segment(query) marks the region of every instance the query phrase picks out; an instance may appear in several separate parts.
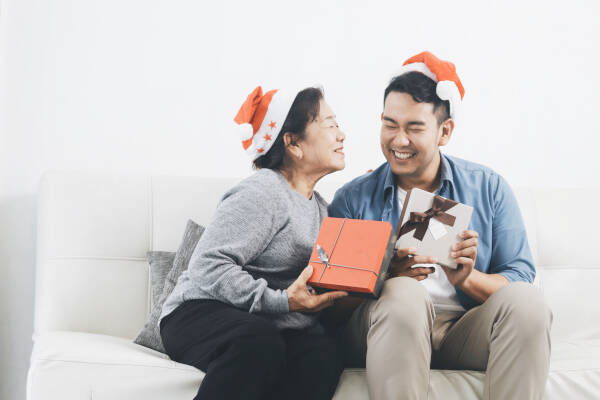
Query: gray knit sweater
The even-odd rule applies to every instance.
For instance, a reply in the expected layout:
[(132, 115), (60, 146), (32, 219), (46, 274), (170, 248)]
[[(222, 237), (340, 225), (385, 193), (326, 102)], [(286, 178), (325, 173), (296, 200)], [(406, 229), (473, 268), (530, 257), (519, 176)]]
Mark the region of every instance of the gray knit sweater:
[(180, 276), (174, 289), (163, 305), (161, 319), (170, 313), (186, 300), (197, 299), (214, 299), (265, 317), (272, 320), (279, 329), (288, 328), (302, 329), (313, 325), (317, 314), (311, 313), (289, 312), (288, 299), (285, 289), (293, 283), (307, 264), (322, 221), (327, 214), (327, 204), (316, 191), (310, 200), (293, 190), (281, 173), (266, 169), (263, 168), (228, 191), (221, 200), (212, 219), (192, 254), (188, 269)]

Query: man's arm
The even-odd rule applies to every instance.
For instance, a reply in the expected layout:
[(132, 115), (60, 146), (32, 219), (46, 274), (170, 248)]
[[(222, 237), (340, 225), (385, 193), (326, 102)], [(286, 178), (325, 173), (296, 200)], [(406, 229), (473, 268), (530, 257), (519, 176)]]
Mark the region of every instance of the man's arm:
[(459, 288), (472, 298), (482, 303), (497, 290), (504, 285), (508, 284), (508, 280), (503, 276), (498, 274), (487, 274), (474, 269), (475, 262), (477, 255), (478, 237), (478, 233), (468, 229), (460, 234), (462, 241), (453, 246), (451, 255), (459, 266), (455, 269), (452, 269), (442, 266), (451, 284)]
[(478, 234), (473, 231), (465, 231), (462, 236), (463, 240), (454, 246), (452, 255), (458, 264), (462, 264), (460, 268), (455, 270), (444, 268), (450, 282), (455, 285), (472, 298), (482, 303), (501, 287), (513, 281), (522, 281), (532, 283), (535, 276), (535, 271), (524, 225), (516, 199), (509, 185), (498, 175), (493, 197), (494, 201), (492, 235), (492, 250), (489, 273), (484, 273), (473, 268), (476, 259)]
[(481, 303), (485, 302), (496, 290), (509, 283), (508, 279), (502, 275), (498, 274), (487, 274), (474, 269), (472, 272), (462, 285), (458, 287), (469, 296)]
[(490, 262), (490, 273), (500, 274), (510, 282), (519, 281), (533, 283), (536, 273), (524, 223), (517, 201), (509, 185), (502, 177), (498, 175), (498, 183), (494, 198), (495, 211), (493, 220), (492, 239), (492, 252)]

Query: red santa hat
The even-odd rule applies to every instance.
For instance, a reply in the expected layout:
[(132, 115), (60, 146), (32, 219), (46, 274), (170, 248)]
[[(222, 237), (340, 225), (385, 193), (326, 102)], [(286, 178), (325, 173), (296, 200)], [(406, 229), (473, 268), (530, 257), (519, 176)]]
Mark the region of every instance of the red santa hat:
[(437, 83), (436, 93), (440, 99), (449, 101), (450, 106), (450, 117), (455, 118), (465, 93), (464, 88), (457, 74), (454, 64), (448, 61), (441, 60), (430, 52), (425, 51), (406, 60), (403, 65), (398, 75), (413, 71), (421, 72), (433, 80)]
[(263, 94), (262, 87), (258, 86), (250, 93), (235, 117), (234, 120), (238, 127), (243, 148), (253, 161), (254, 160), (267, 153), (281, 132), (281, 128), (285, 120), (297, 93), (296, 91), (291, 91), (278, 89), (269, 91)]

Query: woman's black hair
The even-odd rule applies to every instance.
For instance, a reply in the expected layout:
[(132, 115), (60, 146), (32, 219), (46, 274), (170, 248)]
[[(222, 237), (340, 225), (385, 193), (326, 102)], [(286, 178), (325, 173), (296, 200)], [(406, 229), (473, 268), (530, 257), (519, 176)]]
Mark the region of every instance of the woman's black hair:
[(317, 119), (320, 111), (320, 100), (323, 99), (323, 91), (319, 88), (309, 87), (299, 92), (296, 96), (292, 104), (287, 116), (275, 141), (267, 153), (256, 159), (253, 163), (254, 169), (269, 168), (267, 169), (279, 170), (283, 165), (285, 154), (285, 144), (283, 138), (284, 134), (289, 132), (294, 135), (298, 141), (304, 138), (306, 128), (309, 123)]
[(434, 113), (437, 117), (438, 126), (450, 117), (449, 102), (439, 98), (436, 92), (437, 83), (422, 73), (416, 71), (412, 71), (393, 78), (385, 90), (384, 95), (384, 102), (390, 92), (397, 92), (409, 94), (415, 102), (422, 103), (432, 103), (434, 107)]

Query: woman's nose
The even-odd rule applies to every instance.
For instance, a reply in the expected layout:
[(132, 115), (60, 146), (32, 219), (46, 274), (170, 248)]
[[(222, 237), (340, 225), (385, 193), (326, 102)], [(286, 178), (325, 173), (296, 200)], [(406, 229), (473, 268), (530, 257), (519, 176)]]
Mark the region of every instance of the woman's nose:
[(338, 127), (338, 131), (337, 138), (336, 136), (337, 141), (343, 142), (345, 140), (346, 136), (344, 132), (339, 128)]

